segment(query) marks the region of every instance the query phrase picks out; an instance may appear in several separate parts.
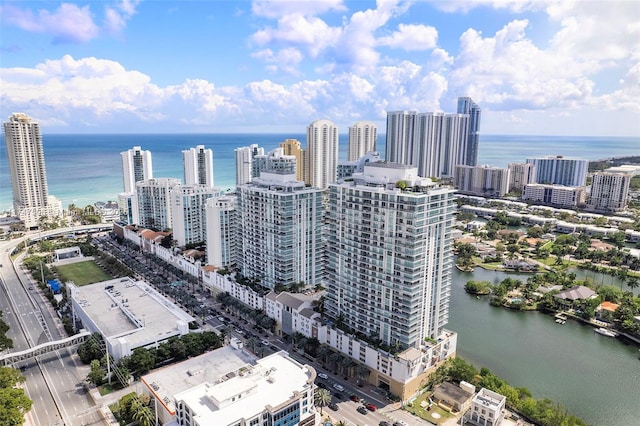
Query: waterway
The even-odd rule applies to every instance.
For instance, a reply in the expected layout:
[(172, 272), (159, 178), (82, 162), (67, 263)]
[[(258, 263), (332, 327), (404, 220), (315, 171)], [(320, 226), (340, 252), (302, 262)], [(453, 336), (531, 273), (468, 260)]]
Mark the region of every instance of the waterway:
[(464, 284), (469, 280), (484, 280), (497, 283), (509, 276), (525, 281), (529, 275), (508, 274), (476, 268), (473, 273), (464, 273), (454, 268), (449, 323), (448, 328), (458, 333), (458, 354), (478, 367), (486, 367), (516, 387), (528, 387), (536, 398), (547, 398), (561, 403), (573, 414), (596, 426), (640, 425), (640, 353), (636, 345), (628, 345), (618, 339), (602, 336), (593, 332), (592, 328), (570, 320), (564, 325), (555, 324), (553, 317), (535, 312), (521, 312), (490, 306), (487, 299), (469, 295), (464, 290)]

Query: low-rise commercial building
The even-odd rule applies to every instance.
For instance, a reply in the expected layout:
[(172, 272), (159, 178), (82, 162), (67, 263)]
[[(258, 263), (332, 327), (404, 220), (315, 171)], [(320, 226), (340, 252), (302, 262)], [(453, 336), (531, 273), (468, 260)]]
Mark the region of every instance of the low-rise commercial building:
[(172, 337), (187, 334), (189, 330), (188, 324), (195, 319), (189, 315), (146, 283), (125, 277), (79, 287), (69, 281), (66, 285), (71, 304), (74, 321), (80, 321), (85, 329), (93, 333), (100, 333), (106, 343), (108, 352), (117, 360), (132, 353), (135, 348), (153, 346)]
[(271, 425), (314, 426), (319, 424), (320, 416), (315, 412), (313, 395), (316, 372), (312, 367), (298, 363), (282, 351), (258, 360), (237, 346), (228, 346), (143, 376), (141, 380), (156, 404), (160, 425), (174, 424), (182, 426), (262, 426)]

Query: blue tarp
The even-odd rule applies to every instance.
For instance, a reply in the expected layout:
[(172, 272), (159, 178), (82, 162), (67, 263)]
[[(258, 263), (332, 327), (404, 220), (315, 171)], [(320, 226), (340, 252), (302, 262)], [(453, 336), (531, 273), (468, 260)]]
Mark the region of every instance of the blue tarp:
[(48, 285), (54, 293), (56, 293), (60, 292), (62, 285), (62, 283), (57, 279), (53, 279), (55, 280), (48, 280)]

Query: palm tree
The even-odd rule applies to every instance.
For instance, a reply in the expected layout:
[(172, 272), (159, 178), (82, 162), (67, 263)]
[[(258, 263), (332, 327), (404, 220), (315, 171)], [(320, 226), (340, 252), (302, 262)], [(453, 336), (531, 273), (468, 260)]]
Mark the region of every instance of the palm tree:
[(258, 348), (261, 344), (261, 342), (256, 338), (252, 337), (248, 339), (247, 338), (246, 344), (249, 350), (255, 354), (256, 352), (256, 348)]
[(344, 422), (346, 421), (340, 420), (337, 424), (336, 422), (336, 426), (346, 426), (348, 425)]
[(315, 405), (321, 408), (321, 416), (323, 412), (323, 408), (331, 403), (332, 395), (327, 389), (319, 388), (316, 390), (315, 397)]
[(634, 276), (630, 276), (627, 281), (627, 285), (632, 291), (637, 288), (640, 287), (640, 281)]
[(135, 405), (135, 410), (133, 414), (133, 419), (138, 422), (139, 426), (150, 426), (155, 422), (154, 414), (150, 407), (141, 403)]
[(318, 350), (317, 355), (317, 357), (321, 360), (323, 367), (324, 367), (327, 361), (327, 357), (331, 354), (331, 350), (328, 346), (323, 344), (323, 346), (322, 344)]

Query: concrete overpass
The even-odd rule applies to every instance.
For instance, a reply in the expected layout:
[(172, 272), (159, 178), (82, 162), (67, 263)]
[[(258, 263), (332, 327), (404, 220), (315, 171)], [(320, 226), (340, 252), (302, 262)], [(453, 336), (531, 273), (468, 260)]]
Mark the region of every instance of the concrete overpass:
[(60, 340), (47, 342), (22, 351), (7, 353), (0, 356), (0, 365), (8, 366), (18, 362), (66, 348), (78, 345), (86, 341), (92, 334), (86, 330), (80, 333)]

